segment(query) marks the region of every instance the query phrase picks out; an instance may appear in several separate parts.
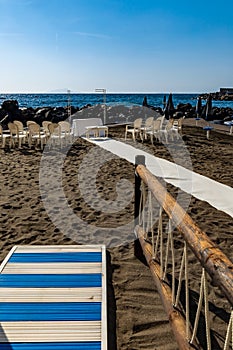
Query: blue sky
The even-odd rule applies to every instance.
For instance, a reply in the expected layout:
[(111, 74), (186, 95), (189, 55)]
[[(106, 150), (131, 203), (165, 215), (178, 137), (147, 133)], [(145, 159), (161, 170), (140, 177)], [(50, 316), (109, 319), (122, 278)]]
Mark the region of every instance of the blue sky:
[(212, 1), (205, 1), (143, 0), (45, 0), (0, 0), (0, 92), (50, 92), (69, 89), (73, 92), (94, 92), (95, 88), (106, 88), (108, 92), (204, 92), (216, 91), (221, 87), (233, 87), (233, 1), (227, 0), (217, 5)]

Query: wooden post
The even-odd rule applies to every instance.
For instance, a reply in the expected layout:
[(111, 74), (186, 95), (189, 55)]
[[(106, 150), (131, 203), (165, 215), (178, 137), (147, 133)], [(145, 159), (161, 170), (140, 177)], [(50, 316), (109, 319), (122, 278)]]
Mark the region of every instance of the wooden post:
[(141, 179), (139, 175), (137, 173), (136, 169), (138, 165), (144, 165), (145, 167), (145, 156), (141, 155), (137, 155), (135, 158), (135, 201), (134, 210), (135, 226), (138, 224), (140, 207), (141, 189)]
[[(139, 222), (140, 205), (141, 193), (141, 179), (139, 175), (137, 173), (136, 169), (138, 165), (144, 165), (145, 167), (145, 156), (143, 155), (137, 155), (135, 158), (135, 195), (134, 212), (134, 216), (135, 226), (137, 226)], [(147, 262), (144, 256), (138, 237), (136, 235), (136, 238), (134, 242), (134, 254), (136, 258), (140, 260), (143, 264), (147, 265)]]

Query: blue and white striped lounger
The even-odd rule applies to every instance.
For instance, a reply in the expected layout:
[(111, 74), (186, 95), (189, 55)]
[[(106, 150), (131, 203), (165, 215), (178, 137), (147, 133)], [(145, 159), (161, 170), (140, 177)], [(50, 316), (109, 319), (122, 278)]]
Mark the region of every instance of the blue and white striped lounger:
[(106, 283), (106, 261), (105, 246), (96, 245), (84, 246), (80, 245), (74, 246), (15, 246), (0, 266), (0, 350), (107, 350)]

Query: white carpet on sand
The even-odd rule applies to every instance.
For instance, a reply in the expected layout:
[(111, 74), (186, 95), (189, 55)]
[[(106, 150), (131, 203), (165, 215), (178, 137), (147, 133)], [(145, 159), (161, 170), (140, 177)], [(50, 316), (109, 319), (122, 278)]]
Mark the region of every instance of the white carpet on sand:
[(161, 158), (157, 157), (123, 142), (118, 141), (111, 139), (85, 139), (90, 142), (134, 164), (135, 162), (135, 156), (140, 155), (144, 155), (146, 160), (146, 165), (149, 171), (156, 176), (163, 178), (166, 182), (171, 184), (190, 194), (200, 200), (208, 202), (209, 204), (217, 209), (222, 211), (233, 217), (233, 188), (230, 187), (215, 181), (190, 170)]

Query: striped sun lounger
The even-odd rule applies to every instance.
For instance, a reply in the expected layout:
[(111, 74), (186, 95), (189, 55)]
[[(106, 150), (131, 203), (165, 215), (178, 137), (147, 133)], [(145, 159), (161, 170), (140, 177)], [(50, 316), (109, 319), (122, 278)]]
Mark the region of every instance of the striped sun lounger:
[(15, 246), (0, 266), (0, 350), (107, 350), (106, 285), (106, 263), (105, 246), (86, 246), (79, 245), (75, 246)]

